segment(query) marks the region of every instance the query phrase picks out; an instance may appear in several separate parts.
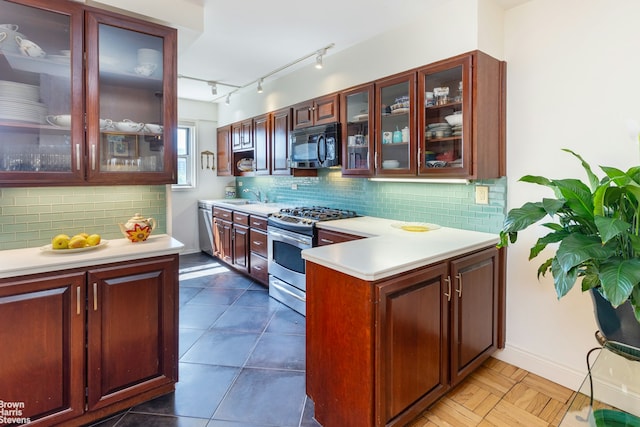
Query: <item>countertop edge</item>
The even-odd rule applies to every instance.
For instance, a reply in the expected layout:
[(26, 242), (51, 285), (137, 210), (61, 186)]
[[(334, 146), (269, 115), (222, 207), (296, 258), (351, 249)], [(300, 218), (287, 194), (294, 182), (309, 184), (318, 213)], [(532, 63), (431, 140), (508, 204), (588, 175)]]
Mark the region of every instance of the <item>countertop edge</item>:
[[(53, 254), (47, 255), (38, 263), (39, 248), (27, 248), (2, 251), (6, 259), (13, 257), (24, 257), (32, 261), (28, 266), (18, 263), (13, 266), (0, 265), (0, 279), (5, 279), (43, 273), (98, 266), (114, 263), (130, 261), (180, 253), (184, 248), (184, 244), (166, 234), (150, 236), (147, 242), (131, 243), (124, 239), (109, 240), (110, 245), (104, 248), (73, 255)], [(126, 248), (123, 252), (114, 254), (109, 249), (118, 250), (118, 246)]]

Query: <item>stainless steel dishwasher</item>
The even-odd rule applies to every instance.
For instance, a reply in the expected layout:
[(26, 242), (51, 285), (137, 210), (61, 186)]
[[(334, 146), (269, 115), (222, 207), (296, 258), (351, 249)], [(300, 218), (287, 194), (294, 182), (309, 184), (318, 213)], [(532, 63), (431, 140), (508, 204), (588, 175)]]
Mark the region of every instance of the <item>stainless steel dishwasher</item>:
[(199, 243), (201, 251), (213, 256), (214, 247), (212, 222), (213, 210), (213, 203), (205, 200), (200, 200), (198, 203), (199, 229)]

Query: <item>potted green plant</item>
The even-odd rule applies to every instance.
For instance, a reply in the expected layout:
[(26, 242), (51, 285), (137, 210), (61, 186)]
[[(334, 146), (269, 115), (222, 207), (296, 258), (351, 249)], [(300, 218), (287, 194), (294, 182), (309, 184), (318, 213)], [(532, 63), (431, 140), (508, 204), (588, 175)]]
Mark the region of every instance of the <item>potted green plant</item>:
[[(613, 167), (600, 166), (606, 176), (599, 178), (595, 175), (590, 165), (579, 155), (568, 149), (563, 149), (581, 161), (587, 176), (587, 183), (577, 179), (550, 179), (540, 176), (523, 176), (520, 181), (546, 186), (553, 190), (555, 197), (527, 203), (508, 212), (501, 233), (499, 247), (505, 247), (516, 242), (518, 233), (548, 217), (548, 221), (540, 224), (550, 231), (538, 239), (531, 249), (529, 259), (536, 258), (549, 244), (558, 244), (555, 254), (538, 267), (538, 278), (549, 272), (553, 275), (554, 284), (558, 299), (566, 295), (581, 277), (582, 291), (591, 291), (597, 320), (601, 331), (608, 339), (640, 349), (640, 166), (632, 167), (626, 172)], [(605, 319), (605, 315), (616, 315)]]

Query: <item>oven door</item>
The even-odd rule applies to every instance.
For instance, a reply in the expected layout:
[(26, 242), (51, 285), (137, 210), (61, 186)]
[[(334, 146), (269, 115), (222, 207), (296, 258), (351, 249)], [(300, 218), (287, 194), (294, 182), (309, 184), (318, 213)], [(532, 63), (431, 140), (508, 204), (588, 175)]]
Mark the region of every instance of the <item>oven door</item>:
[(303, 291), (306, 291), (305, 266), (305, 261), (301, 255), (302, 250), (307, 249), (312, 247), (312, 237), (284, 230), (273, 226), (268, 226), (268, 266), (269, 274)]

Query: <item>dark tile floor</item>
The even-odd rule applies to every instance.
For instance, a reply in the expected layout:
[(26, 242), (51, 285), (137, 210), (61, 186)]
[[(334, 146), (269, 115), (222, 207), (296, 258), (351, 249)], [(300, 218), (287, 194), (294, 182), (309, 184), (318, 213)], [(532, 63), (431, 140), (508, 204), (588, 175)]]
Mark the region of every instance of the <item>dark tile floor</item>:
[(130, 409), (95, 425), (101, 427), (151, 426), (210, 427), (319, 427), (313, 416), (313, 403), (305, 395), (305, 318), (287, 307), (270, 298), (266, 288), (241, 275), (230, 270), (216, 260), (202, 253), (180, 256), (180, 350), (179, 381), (174, 392)]

